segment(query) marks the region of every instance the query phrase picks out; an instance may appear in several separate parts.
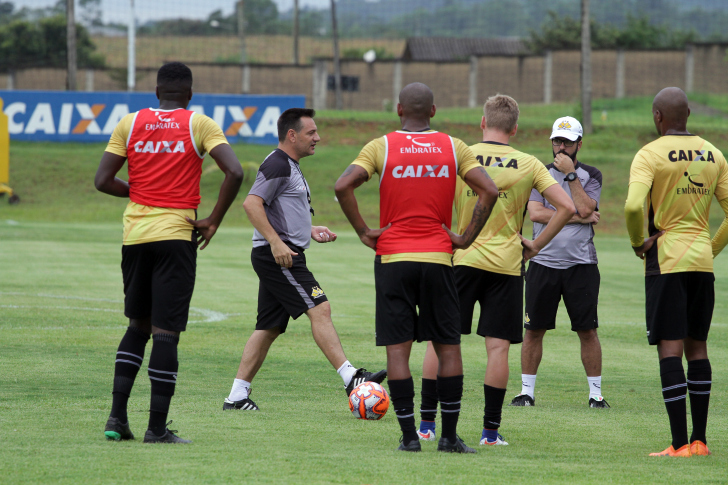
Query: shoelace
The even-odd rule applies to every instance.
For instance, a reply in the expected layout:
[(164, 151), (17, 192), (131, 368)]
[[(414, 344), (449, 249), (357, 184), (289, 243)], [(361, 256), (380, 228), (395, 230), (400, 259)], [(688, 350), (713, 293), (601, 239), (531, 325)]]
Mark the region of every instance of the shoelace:
[(169, 433), (175, 434), (179, 431), (177, 430), (173, 430), (169, 429), (169, 426), (172, 424), (173, 420), (171, 420), (167, 423), (166, 423), (165, 427)]

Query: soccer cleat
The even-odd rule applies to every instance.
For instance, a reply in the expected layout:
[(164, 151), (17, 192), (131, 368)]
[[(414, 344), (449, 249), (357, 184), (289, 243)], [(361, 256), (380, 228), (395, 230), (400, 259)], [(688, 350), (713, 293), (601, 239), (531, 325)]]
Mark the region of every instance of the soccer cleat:
[(417, 434), (419, 438), (419, 440), (428, 441), (435, 441), (436, 439), (436, 433), (434, 429), (428, 429), (424, 430), (418, 429)]
[(672, 445), (663, 451), (656, 453), (650, 453), (649, 456), (658, 456), (681, 457), (691, 457), (691, 448), (689, 444), (685, 444), (677, 450), (674, 449)]
[(111, 417), (107, 421), (104, 434), (107, 440), (112, 440), (116, 441), (125, 440), (133, 440), (134, 436), (129, 427), (129, 423), (121, 423), (119, 419)]
[(258, 406), (254, 403), (251, 399), (247, 398), (237, 401), (232, 401), (228, 398), (225, 398), (223, 406), (223, 410), (233, 410), (235, 409), (252, 411), (259, 410)]
[(512, 406), (535, 406), (535, 399), (527, 394), (520, 394), (513, 398), (513, 399), (509, 405)]
[(509, 443), (505, 441), (503, 436), (502, 435), (498, 433), (495, 441), (488, 441), (485, 434), (485, 430), (483, 430), (482, 437), (480, 441), (480, 445), (487, 445), (491, 446), (500, 445), (508, 445)]
[(609, 404), (607, 402), (602, 396), (598, 396), (597, 398), (590, 398), (589, 401), (589, 407), (592, 408), (610, 408)]
[(403, 441), (403, 437), (400, 437), (400, 444), (396, 451), (421, 452), (421, 446), (418, 440), (413, 440), (406, 444)]
[(453, 443), (445, 437), (441, 437), (438, 443), (437, 451), (447, 452), (454, 453), (478, 453), (475, 449), (471, 448), (464, 444), (463, 440), (458, 435)]
[(355, 387), (364, 382), (374, 382), (380, 384), (383, 382), (387, 375), (386, 370), (382, 370), (378, 372), (374, 373), (368, 372), (363, 368), (359, 368), (354, 375), (351, 380), (349, 384), (345, 386), (345, 391), (348, 398)]
[(712, 454), (708, 448), (706, 444), (699, 440), (694, 440), (690, 445), (690, 452), (692, 456), (707, 456)]
[[(192, 443), (191, 440), (182, 439), (174, 434), (179, 431), (166, 428), (164, 434), (160, 436), (155, 435), (151, 429), (147, 430), (144, 437), (144, 443), (162, 443), (185, 444)], [(167, 427), (173, 422), (170, 420), (166, 425)]]

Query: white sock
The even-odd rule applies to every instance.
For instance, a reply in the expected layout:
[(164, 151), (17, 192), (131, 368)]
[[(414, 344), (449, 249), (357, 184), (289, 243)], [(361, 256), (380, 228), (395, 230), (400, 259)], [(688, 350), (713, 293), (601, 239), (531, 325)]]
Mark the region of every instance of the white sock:
[(526, 394), (533, 398), (534, 398), (534, 394), (536, 379), (537, 375), (522, 374), (522, 387), (521, 394)]
[(595, 398), (601, 397), (601, 376), (593, 377), (587, 377), (589, 388), (590, 393), (588, 397), (597, 399)]
[(342, 378), (344, 382), (345, 386), (348, 386), (351, 381), (353, 377), (356, 373), (357, 369), (351, 365), (347, 359), (342, 365), (337, 371), (337, 372)]
[(251, 384), (250, 382), (240, 379), (235, 379), (228, 399), (232, 401), (239, 401), (247, 398), (249, 394), (249, 391)]

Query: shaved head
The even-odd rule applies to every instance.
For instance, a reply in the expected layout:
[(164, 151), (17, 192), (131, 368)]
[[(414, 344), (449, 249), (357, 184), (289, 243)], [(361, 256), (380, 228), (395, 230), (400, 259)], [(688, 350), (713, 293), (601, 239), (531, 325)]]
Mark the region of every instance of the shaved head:
[(658, 132), (663, 135), (668, 131), (676, 130), (679, 131), (686, 131), (686, 125), (690, 112), (688, 100), (687, 96), (682, 89), (675, 87), (668, 87), (660, 91), (654, 98), (652, 107), (653, 115)]
[(434, 103), (434, 95), (431, 89), (426, 85), (422, 83), (411, 83), (403, 88), (399, 95), (399, 101), (405, 116), (418, 118), (423, 117), (429, 119), (431, 110)]

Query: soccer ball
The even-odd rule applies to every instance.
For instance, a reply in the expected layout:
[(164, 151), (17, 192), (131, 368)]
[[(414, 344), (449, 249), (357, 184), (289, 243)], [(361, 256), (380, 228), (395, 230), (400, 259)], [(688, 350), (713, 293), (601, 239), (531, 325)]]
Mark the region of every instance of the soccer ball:
[(381, 419), (386, 413), (389, 407), (390, 401), (388, 393), (380, 384), (373, 382), (364, 382), (353, 389), (349, 397), (349, 406), (352, 413), (357, 419), (376, 420)]

